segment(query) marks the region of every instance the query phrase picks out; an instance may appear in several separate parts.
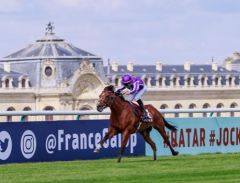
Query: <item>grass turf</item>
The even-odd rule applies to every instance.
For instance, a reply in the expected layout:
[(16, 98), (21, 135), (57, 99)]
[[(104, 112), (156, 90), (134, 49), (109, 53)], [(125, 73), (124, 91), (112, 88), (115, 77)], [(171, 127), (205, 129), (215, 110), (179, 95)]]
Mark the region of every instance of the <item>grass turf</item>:
[(158, 157), (158, 161), (153, 161), (151, 157), (133, 157), (129, 158), (123, 157), (122, 162), (117, 164), (116, 159), (107, 159), (87, 161), (50, 162), (46, 163), (30, 163), (14, 164), (0, 165), (0, 183), (21, 183), (25, 182), (38, 183), (83, 183), (87, 182), (98, 183), (106, 183), (110, 182), (115, 183), (125, 183), (123, 182), (138, 183), (147, 182), (151, 183), (158, 182), (162, 183), (169, 182), (173, 183), (177, 182), (204, 183), (221, 183), (240, 182), (240, 153), (236, 154), (207, 154), (190, 156), (164, 157)]

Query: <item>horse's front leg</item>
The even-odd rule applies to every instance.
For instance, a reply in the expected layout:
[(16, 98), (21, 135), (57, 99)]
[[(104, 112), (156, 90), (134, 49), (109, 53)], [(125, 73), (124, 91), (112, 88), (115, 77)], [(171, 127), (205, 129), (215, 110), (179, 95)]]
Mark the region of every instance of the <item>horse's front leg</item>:
[(128, 130), (125, 130), (122, 135), (123, 135), (122, 138), (122, 140), (120, 152), (118, 159), (118, 162), (121, 162), (121, 159), (125, 149), (127, 143), (131, 133), (130, 134)]
[(99, 152), (103, 145), (107, 140), (111, 138), (115, 135), (117, 134), (117, 132), (114, 128), (110, 127), (108, 132), (106, 133), (104, 137), (96, 146), (94, 150), (95, 153)]

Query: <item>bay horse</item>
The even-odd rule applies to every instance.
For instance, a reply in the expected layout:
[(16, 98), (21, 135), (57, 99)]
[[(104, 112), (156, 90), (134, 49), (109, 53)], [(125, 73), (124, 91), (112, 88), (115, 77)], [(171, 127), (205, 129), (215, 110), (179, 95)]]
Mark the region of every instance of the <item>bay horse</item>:
[(111, 111), (110, 118), (110, 125), (108, 131), (101, 141), (96, 145), (94, 152), (99, 152), (106, 140), (107, 140), (120, 133), (122, 134), (122, 139), (120, 151), (118, 158), (118, 162), (120, 162), (125, 148), (129, 138), (131, 134), (138, 132), (142, 135), (144, 139), (151, 147), (153, 151), (153, 157), (155, 161), (157, 159), (156, 150), (157, 152), (156, 146), (150, 136), (150, 131), (154, 128), (159, 132), (170, 149), (173, 156), (178, 155), (178, 152), (174, 150), (170, 143), (168, 135), (166, 134), (165, 127), (172, 131), (176, 131), (176, 127), (168, 123), (162, 115), (156, 108), (151, 105), (145, 105), (145, 109), (149, 112), (152, 118), (152, 122), (141, 122), (141, 115), (137, 115), (136, 109), (140, 114), (141, 112), (140, 108), (136, 104), (132, 104), (124, 99), (123, 96), (119, 96), (114, 90), (114, 86), (110, 85), (110, 86), (105, 87), (101, 94), (99, 95), (99, 99), (97, 105), (97, 111), (102, 112), (105, 108), (109, 107)]

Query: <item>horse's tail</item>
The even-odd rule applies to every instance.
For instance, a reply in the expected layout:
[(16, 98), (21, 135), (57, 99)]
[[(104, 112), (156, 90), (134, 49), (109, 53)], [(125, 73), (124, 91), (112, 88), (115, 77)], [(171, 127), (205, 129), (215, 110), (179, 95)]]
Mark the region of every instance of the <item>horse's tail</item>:
[(176, 131), (177, 130), (176, 126), (172, 125), (166, 121), (166, 120), (163, 116), (163, 120), (165, 125), (168, 129), (172, 131)]

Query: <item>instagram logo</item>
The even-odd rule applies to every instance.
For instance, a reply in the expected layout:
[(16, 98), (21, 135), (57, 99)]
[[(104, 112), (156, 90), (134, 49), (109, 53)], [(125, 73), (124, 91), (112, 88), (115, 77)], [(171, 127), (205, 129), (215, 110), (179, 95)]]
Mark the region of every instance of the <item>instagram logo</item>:
[(37, 145), (35, 134), (30, 130), (26, 130), (23, 134), (21, 138), (21, 151), (23, 155), (26, 159), (30, 159), (35, 153)]

